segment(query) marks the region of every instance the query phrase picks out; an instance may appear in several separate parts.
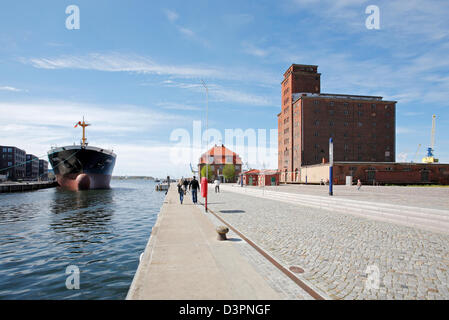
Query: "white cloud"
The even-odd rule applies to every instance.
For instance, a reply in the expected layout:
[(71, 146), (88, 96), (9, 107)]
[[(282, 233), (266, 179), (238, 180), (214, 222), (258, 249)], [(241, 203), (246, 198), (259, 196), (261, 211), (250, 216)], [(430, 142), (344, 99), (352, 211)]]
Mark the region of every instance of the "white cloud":
[(26, 91), (28, 90), (20, 89), (10, 86), (0, 86), (0, 91), (4, 91), (17, 92), (21, 92)]
[(160, 102), (162, 103), (157, 103), (157, 105), (164, 109), (171, 110), (177, 110), (192, 111), (196, 111), (201, 110), (203, 109), (197, 106), (194, 106), (181, 103), (167, 102)]
[(243, 45), (244, 52), (254, 56), (260, 57), (264, 57), (268, 55), (269, 53), (269, 51), (268, 50), (259, 48), (252, 44), (247, 42), (243, 42), (242, 47)]
[(396, 134), (400, 135), (405, 134), (411, 134), (416, 132), (415, 130), (408, 127), (396, 127)]
[(179, 27), (179, 31), (183, 34), (190, 37), (194, 37), (196, 36), (195, 32), (194, 32), (191, 30), (187, 28), (181, 27)]
[(169, 21), (173, 23), (174, 22), (179, 18), (179, 16), (176, 12), (172, 10), (167, 9), (165, 10), (164, 11), (166, 16)]
[(244, 68), (233, 68), (229, 66), (224, 67), (192, 66), (165, 64), (158, 63), (149, 57), (133, 54), (107, 53), (91, 53), (86, 55), (65, 55), (57, 57), (37, 58), (20, 58), (19, 61), (25, 64), (29, 64), (36, 68), (45, 69), (70, 69), (93, 70), (107, 72), (131, 72), (175, 77), (180, 78), (207, 78), (238, 81), (242, 81), (242, 75), (245, 75), (244, 81), (273, 85), (278, 85), (277, 76), (271, 74), (260, 70), (248, 70)]
[(188, 38), (193, 40), (197, 42), (206, 47), (210, 47), (210, 43), (205, 39), (201, 37), (190, 28), (188, 28), (184, 26), (177, 25), (176, 22), (179, 18), (179, 14), (174, 11), (166, 9), (167, 10), (164, 10), (166, 16), (170, 23), (174, 25), (180, 33)]
[[(227, 88), (221, 85), (216, 84), (212, 83), (207, 83), (209, 91), (210, 101), (227, 102), (237, 103), (245, 105), (256, 106), (278, 107), (278, 103), (271, 98), (272, 97), (253, 94), (248, 92), (232, 89)], [(191, 90), (198, 92), (204, 93), (205, 91), (203, 85), (199, 83), (195, 83), (177, 82), (171, 81), (170, 83), (166, 83), (168, 86)]]
[[(36, 102), (17, 103), (0, 102), (0, 113), (9, 115), (0, 119), (0, 134), (3, 144), (14, 145), (36, 155), (44, 155), (52, 145), (65, 145), (79, 142), (81, 132), (79, 128), (74, 128), (75, 123), (84, 117), (92, 126), (87, 128), (87, 136), (93, 145), (101, 145), (106, 148), (114, 147), (118, 144), (131, 143), (142, 143), (147, 140), (160, 130), (180, 121), (186, 121), (186, 117), (162, 112), (138, 106), (130, 105), (111, 106), (76, 103), (68, 101), (40, 101)], [(136, 153), (134, 156), (141, 159)]]

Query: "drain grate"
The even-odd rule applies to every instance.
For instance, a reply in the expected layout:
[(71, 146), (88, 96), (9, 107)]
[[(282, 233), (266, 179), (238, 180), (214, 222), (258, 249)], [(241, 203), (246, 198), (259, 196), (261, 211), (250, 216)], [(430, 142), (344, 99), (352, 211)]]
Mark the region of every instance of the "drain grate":
[(292, 266), (288, 269), (292, 272), (297, 273), (304, 273), (304, 270), (301, 268), (297, 266)]

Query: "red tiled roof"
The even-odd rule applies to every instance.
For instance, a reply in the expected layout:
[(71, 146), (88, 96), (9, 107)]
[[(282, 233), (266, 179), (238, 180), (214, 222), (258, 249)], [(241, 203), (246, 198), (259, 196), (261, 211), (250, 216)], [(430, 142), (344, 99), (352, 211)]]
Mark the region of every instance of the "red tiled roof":
[(222, 145), (220, 146), (215, 145), (215, 146), (205, 153), (202, 154), (200, 160), (200, 164), (202, 164), (206, 163), (206, 157), (209, 156), (213, 156), (214, 158), (214, 163), (212, 164), (226, 164), (226, 157), (228, 157), (232, 156), (233, 158), (232, 163), (237, 164), (242, 164), (242, 162), (239, 156), (234, 152), (233, 152)]
[(260, 172), (261, 171), (257, 169), (254, 169), (244, 172), (244, 174), (259, 174)]
[(263, 169), (265, 170), (260, 170), (260, 174), (271, 175), (277, 174), (278, 172), (278, 170), (274, 169)]

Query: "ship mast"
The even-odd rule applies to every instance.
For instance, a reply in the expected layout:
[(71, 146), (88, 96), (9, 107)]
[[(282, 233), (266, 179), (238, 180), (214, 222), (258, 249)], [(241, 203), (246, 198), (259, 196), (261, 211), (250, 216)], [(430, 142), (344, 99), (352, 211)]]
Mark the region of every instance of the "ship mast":
[(85, 127), (90, 126), (90, 124), (89, 124), (84, 121), (84, 117), (83, 116), (83, 120), (82, 122), (80, 121), (75, 125), (75, 129), (78, 125), (82, 126), (83, 130), (82, 144), (81, 145), (82, 147), (86, 147), (87, 145), (87, 138), (85, 136)]

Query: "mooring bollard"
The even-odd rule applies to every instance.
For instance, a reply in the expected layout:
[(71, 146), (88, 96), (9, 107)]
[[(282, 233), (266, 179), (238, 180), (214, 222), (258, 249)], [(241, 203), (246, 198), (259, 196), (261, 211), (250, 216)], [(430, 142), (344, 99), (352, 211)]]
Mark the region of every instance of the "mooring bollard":
[(229, 230), (227, 227), (223, 226), (220, 226), (216, 228), (218, 235), (217, 239), (221, 241), (226, 240), (227, 240), (226, 234), (230, 231)]

